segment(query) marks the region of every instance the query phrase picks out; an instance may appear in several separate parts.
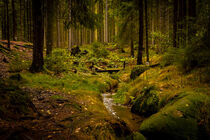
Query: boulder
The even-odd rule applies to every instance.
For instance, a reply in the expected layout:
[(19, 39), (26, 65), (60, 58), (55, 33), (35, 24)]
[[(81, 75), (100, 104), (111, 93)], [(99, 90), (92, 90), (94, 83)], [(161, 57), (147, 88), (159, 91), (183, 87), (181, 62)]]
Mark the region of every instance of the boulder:
[(209, 96), (203, 94), (197, 93), (183, 93), (179, 95), (183, 98), (176, 97), (179, 99), (174, 101), (173, 101), (168, 104), (157, 113), (153, 115), (144, 121), (143, 122), (140, 127), (140, 132), (150, 140), (155, 139), (159, 139), (182, 140), (200, 140), (209, 139), (209, 128), (210, 124), (208, 120), (209, 120), (210, 112), (210, 100)]
[(158, 111), (158, 107), (159, 99), (157, 95), (157, 91), (152, 88), (154, 87), (148, 87), (150, 88), (145, 88), (141, 93), (136, 99), (134, 102), (134, 103), (131, 109), (131, 112), (141, 115), (145, 116), (149, 116), (157, 112)]
[(146, 67), (148, 66), (138, 65), (134, 67), (131, 72), (130, 77), (133, 81), (135, 79), (148, 69), (148, 67)]

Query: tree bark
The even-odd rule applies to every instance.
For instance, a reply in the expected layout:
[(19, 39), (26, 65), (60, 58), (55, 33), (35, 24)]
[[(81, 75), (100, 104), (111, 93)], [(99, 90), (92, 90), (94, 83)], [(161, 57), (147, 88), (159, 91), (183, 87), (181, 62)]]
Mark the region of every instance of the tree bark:
[(16, 15), (15, 4), (15, 0), (12, 0), (12, 15), (13, 19), (12, 17), (13, 21), (13, 24), (12, 22), (13, 26), (13, 37), (12, 35), (13, 40), (16, 40), (16, 30), (17, 26), (16, 19)]
[(144, 0), (145, 8), (145, 21), (146, 35), (146, 50), (147, 62), (149, 62), (149, 50), (148, 37), (148, 25), (149, 27), (148, 22), (148, 18), (147, 5), (147, 0)]
[(173, 10), (173, 47), (176, 48), (177, 46), (177, 16), (178, 4), (178, 0), (174, 0), (173, 7), (174, 5)]
[(6, 24), (7, 28), (7, 35), (8, 47), (10, 50), (10, 30), (9, 26), (10, 22), (9, 21), (9, 8), (8, 10), (9, 1), (8, 0), (4, 0), (6, 1), (6, 6), (7, 20), (7, 26)]
[(142, 60), (143, 46), (143, 0), (139, 0), (139, 41), (138, 52), (137, 61), (137, 65), (139, 65), (143, 64)]
[(39, 72), (43, 70), (44, 61), (43, 60), (43, 52), (44, 34), (43, 16), (42, 5), (42, 0), (32, 0), (33, 19), (33, 38), (33, 61), (31, 66), (30, 69), (31, 72)]
[(54, 8), (54, 0), (47, 0), (47, 24), (46, 39), (46, 53), (47, 55), (51, 55), (53, 47), (53, 38), (54, 40), (53, 34), (54, 36), (53, 29), (54, 29), (53, 26), (55, 22), (54, 21), (55, 16), (53, 15), (55, 15), (54, 12), (55, 11)]
[(107, 42), (108, 42), (108, 0), (106, 0), (105, 11), (105, 37), (104, 41)]
[(131, 57), (134, 58), (134, 44), (132, 36), (131, 39)]

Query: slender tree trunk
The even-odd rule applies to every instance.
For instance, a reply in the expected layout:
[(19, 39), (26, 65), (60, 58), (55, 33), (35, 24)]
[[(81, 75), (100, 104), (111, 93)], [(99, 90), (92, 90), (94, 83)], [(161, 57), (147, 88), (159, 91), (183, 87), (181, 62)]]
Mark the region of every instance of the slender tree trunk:
[(10, 50), (10, 32), (9, 23), (10, 25), (9, 18), (9, 9), (8, 8), (9, 2), (10, 1), (6, 0), (6, 4), (7, 18), (7, 35), (8, 47)]
[(177, 16), (178, 4), (178, 0), (174, 0), (174, 2), (173, 7), (174, 5), (173, 10), (173, 47), (176, 48), (177, 46)]
[(59, 14), (59, 9), (57, 9), (57, 47), (59, 47), (60, 49), (61, 45), (60, 42), (61, 44), (60, 35), (60, 27)]
[(53, 34), (54, 36), (53, 29), (54, 29), (53, 26), (55, 22), (54, 21), (55, 16), (53, 15), (55, 15), (54, 12), (55, 11), (54, 8), (54, 0), (47, 0), (47, 24), (46, 39), (46, 46), (47, 44), (46, 49), (47, 49), (46, 52), (47, 55), (51, 55), (53, 47), (53, 38), (54, 40)]
[(133, 37), (131, 37), (131, 57), (134, 58), (134, 44)]
[(103, 41), (108, 42), (108, 0), (106, 0), (106, 4), (105, 7), (106, 5), (105, 12), (105, 40)]
[(143, 0), (139, 0), (139, 41), (138, 52), (137, 61), (137, 65), (139, 65), (143, 64), (142, 60), (143, 48)]
[(12, 10), (13, 24), (12, 22), (13, 26), (13, 37), (12, 35), (13, 40), (16, 40), (16, 30), (17, 26), (16, 19), (16, 13), (15, 4), (15, 0), (12, 0)]
[(7, 17), (6, 13), (7, 15), (6, 10), (7, 12), (6, 7), (6, 1), (4, 1), (3, 14), (3, 18), (6, 20), (2, 20), (2, 38), (6, 40), (7, 38), (7, 19), (6, 21)]
[[(72, 45), (72, 27), (69, 27), (68, 34), (68, 47), (69, 51), (71, 51)], [(71, 22), (71, 5), (72, 7), (71, 3), (72, 4), (71, 0), (69, 0), (69, 19)]]
[(147, 62), (149, 62), (149, 49), (148, 36), (148, 25), (149, 27), (148, 23), (148, 19), (147, 6), (147, 0), (144, 0), (145, 8), (145, 21), (146, 35), (146, 50)]
[(19, 19), (20, 17), (19, 22), (20, 26), (19, 35), (20, 35), (19, 39), (22, 40), (22, 0), (19, 0), (19, 4), (21, 4), (19, 6), (20, 10), (19, 8), (20, 11), (19, 12), (20, 16)]
[[(100, 42), (104, 42), (104, 22), (103, 24), (104, 19), (102, 17), (102, 23), (100, 27), (98, 27), (98, 41)], [(99, 2), (99, 6), (98, 11), (99, 9), (99, 14), (103, 15), (103, 1), (101, 0)]]
[(24, 39), (25, 41), (27, 37), (26, 32), (27, 34), (26, 24), (26, 20), (27, 22), (26, 17), (26, 10), (27, 12), (26, 8), (26, 4), (25, 0), (24, 0), (23, 4), (25, 5), (23, 5), (24, 9), (23, 7), (24, 11), (24, 15), (23, 19), (24, 25)]
[(27, 12), (26, 10), (27, 14), (26, 12), (27, 18), (26, 16), (27, 20), (27, 41), (30, 41), (30, 28), (29, 15), (29, 1), (27, 1), (26, 6)]
[(193, 29), (191, 25), (194, 24), (196, 16), (196, 0), (188, 0), (188, 19), (189, 17), (188, 22), (188, 30), (187, 37), (188, 39), (187, 39), (189, 43), (189, 40), (191, 37), (195, 35), (196, 31), (196, 30)]
[(42, 0), (32, 0), (33, 18), (33, 37), (33, 61), (30, 70), (32, 72), (39, 72), (43, 70), (44, 61), (43, 60), (43, 52), (44, 34), (44, 30), (43, 17), (42, 4)]

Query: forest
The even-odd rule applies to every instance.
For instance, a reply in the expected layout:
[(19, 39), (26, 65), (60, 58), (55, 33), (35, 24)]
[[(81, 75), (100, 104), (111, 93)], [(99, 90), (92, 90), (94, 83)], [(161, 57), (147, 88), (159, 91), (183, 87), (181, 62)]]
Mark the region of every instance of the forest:
[(0, 0), (0, 140), (7, 140), (122, 140), (210, 140), (210, 135), (210, 25), (210, 0)]

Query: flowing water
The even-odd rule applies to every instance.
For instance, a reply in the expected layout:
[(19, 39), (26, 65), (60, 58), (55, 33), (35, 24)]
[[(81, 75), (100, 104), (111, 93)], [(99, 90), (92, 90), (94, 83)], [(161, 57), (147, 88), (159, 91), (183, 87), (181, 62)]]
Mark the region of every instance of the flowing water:
[(132, 113), (131, 114), (130, 107), (125, 106), (114, 103), (112, 97), (113, 94), (111, 93), (104, 93), (103, 95), (102, 93), (103, 101), (103, 102), (106, 108), (111, 115), (116, 118), (124, 121), (132, 131), (138, 131), (138, 130), (140, 126), (140, 125), (144, 119), (144, 118), (139, 116)]

